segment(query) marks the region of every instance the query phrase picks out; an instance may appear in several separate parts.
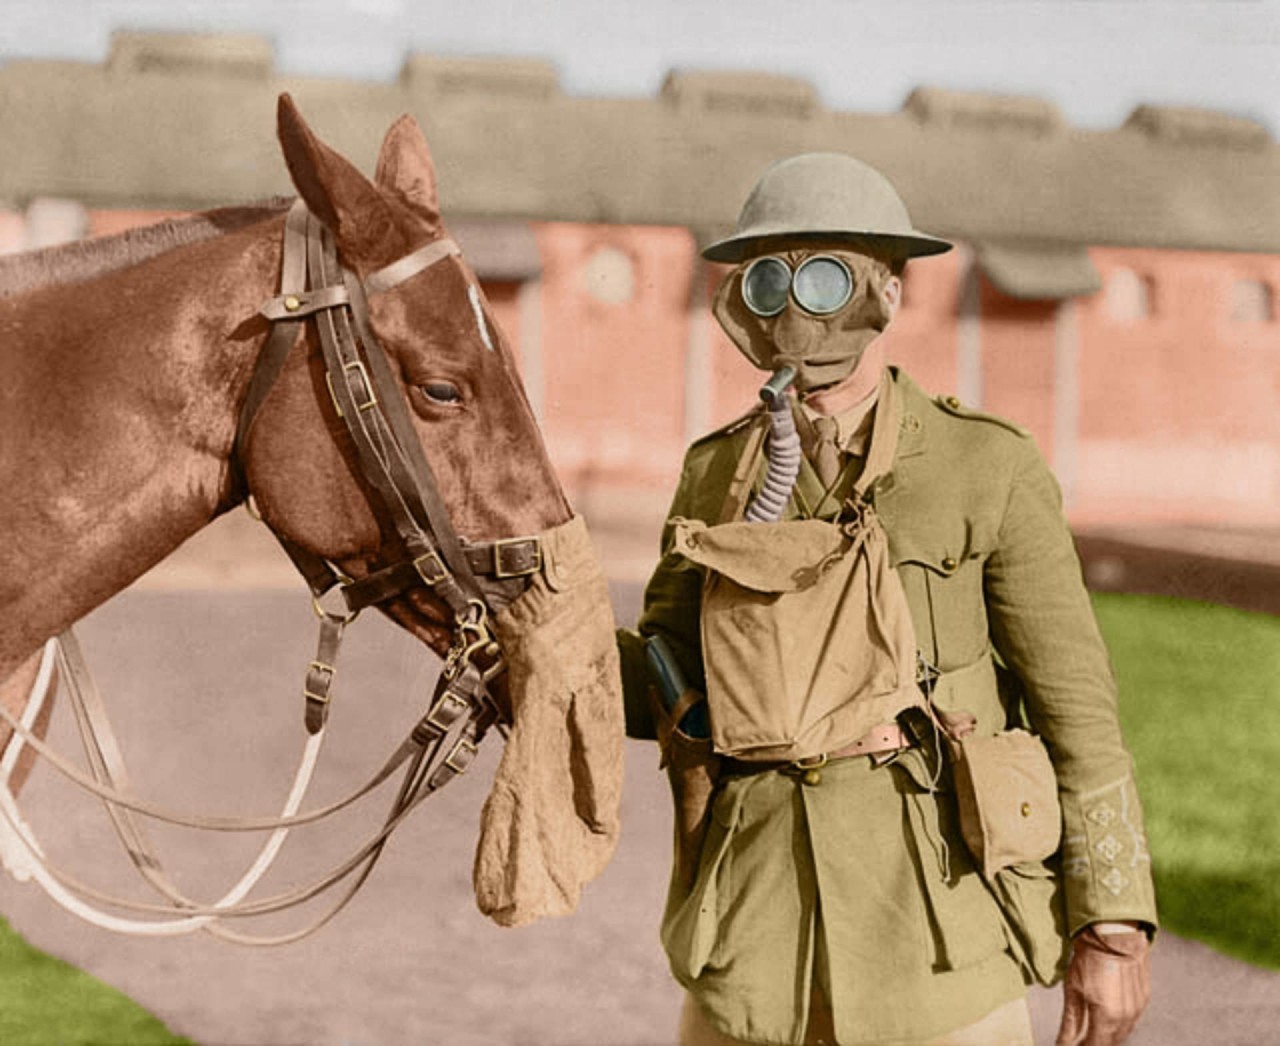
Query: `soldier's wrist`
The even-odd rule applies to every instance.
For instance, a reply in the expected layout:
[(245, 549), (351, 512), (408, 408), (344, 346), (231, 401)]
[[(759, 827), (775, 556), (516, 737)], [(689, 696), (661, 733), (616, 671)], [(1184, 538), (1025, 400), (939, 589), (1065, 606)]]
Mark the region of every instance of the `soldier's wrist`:
[(1126, 933), (1143, 931), (1143, 925), (1133, 921), (1110, 921), (1106, 922), (1099, 922), (1091, 924), (1092, 928), (1099, 934), (1105, 936)]
[(1136, 933), (1141, 934), (1150, 942), (1155, 936), (1155, 928), (1152, 924), (1139, 920), (1106, 920), (1087, 924), (1078, 932), (1076, 937), (1090, 931), (1096, 938), (1121, 937)]

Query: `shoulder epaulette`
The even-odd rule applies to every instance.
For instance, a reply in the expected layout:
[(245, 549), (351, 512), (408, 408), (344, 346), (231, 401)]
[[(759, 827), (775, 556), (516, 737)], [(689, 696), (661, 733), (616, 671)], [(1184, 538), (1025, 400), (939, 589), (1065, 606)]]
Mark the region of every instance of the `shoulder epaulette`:
[(1031, 434), (1026, 428), (1007, 418), (965, 406), (955, 395), (940, 395), (934, 398), (934, 404), (947, 413), (958, 418), (988, 422), (999, 426), (1023, 438), (1030, 438)]
[(696, 439), (690, 444), (690, 448), (697, 447), (716, 440), (734, 435), (746, 429), (766, 412), (763, 402), (727, 424)]

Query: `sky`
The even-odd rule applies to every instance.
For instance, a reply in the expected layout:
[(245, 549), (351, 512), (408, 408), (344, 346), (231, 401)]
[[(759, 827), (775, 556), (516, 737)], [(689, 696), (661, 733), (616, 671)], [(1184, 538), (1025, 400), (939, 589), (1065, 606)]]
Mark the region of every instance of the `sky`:
[(1071, 124), (1096, 130), (1118, 126), (1139, 103), (1198, 106), (1254, 118), (1280, 139), (1280, 0), (221, 0), (5, 0), (0, 7), (0, 59), (49, 58), (102, 61), (113, 29), (248, 32), (272, 38), (280, 73), (393, 80), (408, 52), (461, 56), (522, 56), (551, 61), (564, 91), (579, 96), (652, 97), (669, 69), (769, 71), (808, 79), (828, 108), (880, 112), (896, 111), (916, 85), (1031, 95), (1054, 102)]

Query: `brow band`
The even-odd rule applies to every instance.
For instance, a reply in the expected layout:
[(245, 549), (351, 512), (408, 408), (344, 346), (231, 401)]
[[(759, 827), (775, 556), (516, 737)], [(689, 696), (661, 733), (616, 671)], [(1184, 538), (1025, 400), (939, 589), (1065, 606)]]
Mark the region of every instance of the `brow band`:
[(460, 254), (460, 250), (455, 241), (450, 238), (444, 238), (425, 245), (370, 275), (363, 283), (368, 294), (381, 293), (394, 287), (441, 260), (447, 257)]

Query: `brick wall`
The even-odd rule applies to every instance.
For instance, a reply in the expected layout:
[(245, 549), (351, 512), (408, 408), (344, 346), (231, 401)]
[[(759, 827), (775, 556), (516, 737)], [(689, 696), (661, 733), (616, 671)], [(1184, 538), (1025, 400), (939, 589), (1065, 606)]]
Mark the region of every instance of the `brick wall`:
[[(951, 394), (1025, 424), (1059, 473), (1073, 520), (1079, 523), (1187, 522), (1250, 525), (1280, 524), (1280, 332), (1280, 260), (1278, 256), (1122, 248), (1092, 248), (1089, 256), (1103, 279), (1100, 292), (1065, 302), (1015, 300), (986, 282), (966, 249), (912, 264), (907, 273), (904, 305), (888, 337), (889, 356), (930, 392)], [(762, 377), (732, 347), (709, 314), (709, 301), (725, 269), (699, 260), (692, 234), (677, 227), (537, 223), (534, 227), (542, 274), (529, 282), (492, 281), (485, 284), (494, 312), (518, 355), (553, 458), (574, 501), (603, 510), (616, 501), (652, 516), (666, 504), (687, 442), (752, 407)], [(0, 250), (13, 250), (80, 234), (106, 234), (167, 216), (158, 212), (84, 211), (64, 202), (0, 213)]]

